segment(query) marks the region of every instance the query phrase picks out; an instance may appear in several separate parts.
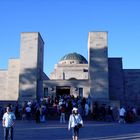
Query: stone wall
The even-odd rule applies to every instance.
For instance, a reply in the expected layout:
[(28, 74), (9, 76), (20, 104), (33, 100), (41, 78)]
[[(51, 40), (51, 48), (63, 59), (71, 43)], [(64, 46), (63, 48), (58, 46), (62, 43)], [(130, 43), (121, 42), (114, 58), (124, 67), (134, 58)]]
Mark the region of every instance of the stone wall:
[(55, 69), (53, 73), (51, 73), (50, 78), (51, 79), (59, 79), (64, 80), (73, 78), (81, 80), (79, 79), (88, 79), (88, 64), (56, 64), (55, 67)]
[(19, 74), (20, 60), (18, 59), (9, 59), (8, 72), (7, 87), (7, 93), (6, 100), (11, 100), (16, 101), (18, 100), (19, 92)]
[(86, 98), (89, 96), (90, 92), (89, 81), (87, 80), (44, 80), (43, 83), (44, 86), (43, 87), (48, 89), (48, 92), (50, 96), (53, 95), (57, 96), (56, 95), (56, 87), (59, 86), (59, 87), (63, 86), (61, 87), (65, 86), (69, 86), (71, 90), (71, 94), (73, 94), (74, 91), (76, 97), (76, 94), (79, 95), (79, 88), (82, 88), (83, 90), (83, 97), (87, 97)]
[(92, 98), (97, 101), (100, 100), (108, 100), (109, 98), (108, 80), (108, 50), (107, 46), (108, 48), (107, 43), (108, 43), (107, 32), (91, 32), (89, 33), (88, 42), (88, 53), (89, 71), (89, 77), (91, 89), (90, 88), (90, 93)]
[(136, 106), (136, 105), (140, 107), (140, 69), (124, 69), (124, 73), (125, 89), (125, 93), (124, 98), (125, 100), (125, 104), (129, 106)]
[(2, 70), (1, 68), (0, 73), (0, 100), (6, 100), (7, 88), (7, 82), (8, 74), (7, 70)]
[(122, 58), (108, 58), (109, 74), (109, 95), (111, 100), (119, 100), (121, 104), (123, 103), (124, 99), (124, 86), (123, 75), (122, 62)]
[[(20, 66), (20, 93), (19, 100), (23, 100), (21, 101), (28, 100), (33, 100), (37, 98), (38, 96), (38, 91), (41, 91), (37, 88), (41, 87), (41, 85), (37, 85), (42, 83), (38, 81), (41, 79), (41, 75), (43, 68), (43, 56), (42, 56), (44, 48), (43, 47), (44, 43), (39, 33), (38, 32), (34, 32), (32, 33), (22, 33), (21, 36), (21, 41), (20, 58), (21, 61)], [(42, 87), (43, 89), (43, 84)]]
[(16, 101), (18, 100), (19, 90), (19, 72), (20, 60), (18, 59), (9, 59), (8, 70), (0, 70), (0, 100), (3, 101)]

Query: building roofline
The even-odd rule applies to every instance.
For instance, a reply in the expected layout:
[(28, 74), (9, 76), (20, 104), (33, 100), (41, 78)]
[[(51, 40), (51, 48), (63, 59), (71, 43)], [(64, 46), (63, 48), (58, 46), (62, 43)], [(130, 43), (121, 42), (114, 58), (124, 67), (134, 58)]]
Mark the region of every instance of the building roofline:
[(21, 59), (18, 57), (16, 58), (8, 58), (11, 59)]
[(108, 57), (108, 59), (124, 59), (121, 57)]
[(107, 32), (108, 34), (108, 31), (91, 31), (88, 33), (95, 32)]
[(35, 32), (21, 32), (21, 34), (27, 33), (25, 34), (30, 33), (28, 34), (33, 33), (37, 33), (41, 39), (44, 45), (45, 43), (40, 33), (41, 32), (37, 32), (33, 31)]
[(1, 69), (0, 67), (0, 71), (7, 71), (9, 69)]
[(122, 70), (139, 70), (140, 72), (140, 68), (126, 68), (124, 69)]

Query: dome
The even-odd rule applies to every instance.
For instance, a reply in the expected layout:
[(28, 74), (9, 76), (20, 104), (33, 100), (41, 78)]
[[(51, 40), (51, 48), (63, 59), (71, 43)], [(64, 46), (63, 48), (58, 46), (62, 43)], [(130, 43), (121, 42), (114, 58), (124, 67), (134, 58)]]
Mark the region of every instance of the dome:
[(69, 61), (75, 61), (80, 64), (87, 64), (88, 63), (84, 56), (83, 56), (79, 54), (74, 52), (75, 53), (71, 53), (67, 54), (61, 58), (60, 62)]

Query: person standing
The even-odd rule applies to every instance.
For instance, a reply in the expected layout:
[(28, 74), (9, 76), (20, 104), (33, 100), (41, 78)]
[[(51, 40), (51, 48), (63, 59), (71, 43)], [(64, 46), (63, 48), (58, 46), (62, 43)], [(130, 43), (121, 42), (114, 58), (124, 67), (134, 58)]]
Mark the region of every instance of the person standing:
[(124, 107), (121, 107), (119, 111), (119, 123), (125, 123), (125, 119), (126, 111)]
[(13, 140), (13, 127), (15, 123), (16, 118), (14, 113), (11, 111), (11, 107), (7, 106), (9, 107), (6, 107), (6, 113), (4, 113), (2, 120), (2, 124), (4, 128), (4, 140), (9, 140), (7, 139)]
[(72, 113), (69, 118), (68, 129), (69, 131), (71, 128), (72, 132), (72, 139), (74, 140), (78, 140), (79, 134), (79, 129), (78, 125), (79, 123), (82, 127), (83, 125), (83, 121), (80, 114), (78, 113), (78, 109), (74, 107), (72, 110)]
[(63, 103), (60, 108), (60, 114), (61, 112), (60, 117), (60, 123), (65, 123), (66, 122), (65, 119), (65, 110), (66, 112), (65, 105)]
[(36, 109), (35, 116), (36, 123), (40, 123), (40, 113), (41, 115), (40, 110), (40, 108), (39, 105)]
[(31, 120), (31, 108), (28, 104), (25, 109), (26, 113), (26, 118), (27, 120)]

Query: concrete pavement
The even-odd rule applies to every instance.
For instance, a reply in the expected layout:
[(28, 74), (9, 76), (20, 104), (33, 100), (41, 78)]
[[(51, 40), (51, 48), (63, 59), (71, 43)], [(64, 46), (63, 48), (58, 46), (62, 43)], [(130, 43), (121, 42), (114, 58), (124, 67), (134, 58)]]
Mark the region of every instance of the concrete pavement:
[[(84, 127), (80, 129), (80, 136), (79, 140), (140, 140), (140, 122), (138, 122), (131, 124), (119, 124), (115, 122), (116, 123), (99, 122), (89, 121), (85, 121), (84, 123)], [(70, 133), (67, 129), (67, 123), (65, 124), (60, 124), (59, 121), (47, 121), (44, 123), (37, 124), (33, 121), (16, 121), (16, 124), (14, 130), (14, 140), (71, 140), (71, 131)], [(1, 125), (0, 128), (0, 140), (3, 140), (3, 129)]]

